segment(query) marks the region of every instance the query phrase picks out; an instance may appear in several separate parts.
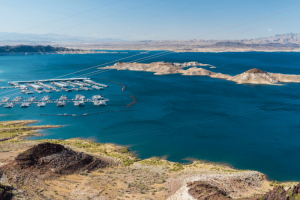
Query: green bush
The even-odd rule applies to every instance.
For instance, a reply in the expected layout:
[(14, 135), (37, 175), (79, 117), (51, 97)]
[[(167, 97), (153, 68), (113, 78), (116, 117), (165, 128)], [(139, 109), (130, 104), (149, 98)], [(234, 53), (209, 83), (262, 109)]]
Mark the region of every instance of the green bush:
[(128, 153), (129, 151), (130, 150), (126, 147), (125, 147), (121, 149), (120, 152), (121, 153)]
[(177, 163), (174, 164), (172, 169), (169, 170), (171, 171), (175, 171), (176, 172), (184, 169), (185, 168), (181, 165), (183, 164)]

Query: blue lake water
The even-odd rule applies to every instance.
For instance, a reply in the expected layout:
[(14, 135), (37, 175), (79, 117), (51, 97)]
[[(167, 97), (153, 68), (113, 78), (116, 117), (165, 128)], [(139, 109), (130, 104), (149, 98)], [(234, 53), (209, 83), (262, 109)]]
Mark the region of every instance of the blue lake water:
[[(149, 72), (124, 71), (111, 70), (90, 76), (95, 81), (110, 85), (104, 91), (85, 91), (64, 93), (70, 97), (80, 94), (90, 97), (95, 94), (102, 94), (111, 100), (106, 107), (98, 107), (88, 104), (84, 107), (75, 107), (71, 103), (62, 108), (52, 104), (40, 109), (33, 104), (28, 108), (21, 108), (16, 106), (10, 110), (0, 106), (1, 121), (8, 120), (33, 119), (41, 120), (38, 124), (57, 124), (66, 125), (62, 128), (43, 130), (44, 136), (38, 138), (51, 138), (64, 139), (78, 137), (89, 138), (101, 142), (111, 142), (129, 146), (132, 150), (137, 151), (141, 158), (147, 158), (153, 156), (167, 156), (170, 161), (185, 162), (193, 158), (218, 162), (226, 162), (240, 169), (258, 170), (266, 174), (272, 179), (281, 181), (294, 180), (300, 181), (300, 114), (300, 84), (293, 83), (280, 86), (262, 85), (240, 85), (229, 81), (202, 76), (195, 76), (167, 75), (159, 76)], [(0, 56), (0, 86), (7, 86), (7, 81), (46, 79), (53, 78), (70, 73), (130, 56), (141, 53), (138, 51), (119, 51), (119, 53), (103, 54), (69, 55), (36, 55)], [(300, 74), (300, 53), (175, 53), (143, 61), (147, 63), (156, 61), (177, 62), (185, 62), (194, 61), (214, 65), (216, 69), (207, 69), (225, 74), (236, 75), (252, 68), (257, 68), (270, 72), (290, 74)], [(39, 114), (80, 114), (105, 111), (125, 110), (128, 109), (137, 109), (133, 111), (111, 112), (81, 117), (51, 116), (43, 116)], [(160, 52), (151, 52), (147, 54), (141, 54), (122, 61), (130, 61), (155, 54)], [(100, 78), (114, 80), (127, 86), (126, 91), (122, 93), (122, 86)], [(130, 95), (135, 95), (138, 103), (129, 108), (124, 107), (133, 101)], [(94, 68), (83, 72), (65, 77), (69, 78), (97, 70)], [(17, 92), (19, 90), (2, 93), (9, 90), (0, 90), (1, 97)], [(58, 98), (62, 93), (51, 93), (52, 98)], [(36, 94), (40, 99), (45, 94)], [(20, 96), (20, 92), (11, 97)], [(32, 95), (21, 94), (26, 97)]]

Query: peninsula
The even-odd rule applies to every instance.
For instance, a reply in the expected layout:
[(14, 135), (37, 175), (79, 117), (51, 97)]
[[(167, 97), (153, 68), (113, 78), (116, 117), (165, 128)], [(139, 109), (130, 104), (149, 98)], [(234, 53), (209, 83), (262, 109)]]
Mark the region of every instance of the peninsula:
[(5, 45), (7, 46), (0, 46), (0, 54), (10, 55), (11, 54), (26, 54), (24, 55), (33, 54), (76, 54), (95, 53), (103, 53), (91, 50), (86, 50), (76, 49), (61, 47), (56, 47), (48, 45), (45, 46), (41, 45), (21, 45), (11, 46)]
[[(232, 76), (227, 74), (217, 73), (197, 66), (210, 66), (210, 68), (216, 68), (213, 66), (208, 64), (204, 64), (196, 62), (177, 63), (161, 62), (155, 62), (147, 64), (134, 62), (132, 63), (122, 62), (118, 62), (111, 66), (104, 67), (104, 69), (130, 70), (135, 71), (141, 71), (152, 72), (156, 75), (176, 74), (179, 73), (183, 75), (190, 76), (208, 76), (212, 78), (217, 78), (224, 79), (235, 82), (239, 84), (277, 84), (290, 82), (299, 83), (300, 81), (300, 75), (294, 75), (275, 73), (269, 73), (259, 69), (254, 68), (247, 71), (241, 74), (235, 75), (237, 76)], [(191, 67), (187, 69), (183, 69), (187, 67)]]
[[(174, 163), (162, 158), (154, 157), (142, 160), (137, 157), (127, 147), (106, 143), (98, 143), (83, 139), (54, 140), (27, 140), (23, 137), (14, 137), (0, 142), (0, 199), (6, 200), (27, 199), (91, 199), (95, 200), (102, 199), (159, 199), (177, 200), (214, 199), (239, 199), (258, 200), (297, 199), (300, 195), (300, 184), (296, 182), (271, 182), (267, 180), (265, 175), (257, 171), (245, 170), (238, 170), (228, 166), (196, 160), (188, 164)], [(1, 130), (12, 131), (19, 130), (18, 135), (25, 136), (29, 128), (38, 126), (26, 126), (34, 121), (29, 121), (18, 121), (0, 122)], [(39, 126), (42, 128), (51, 126)], [(6, 133), (2, 131), (0, 136)]]

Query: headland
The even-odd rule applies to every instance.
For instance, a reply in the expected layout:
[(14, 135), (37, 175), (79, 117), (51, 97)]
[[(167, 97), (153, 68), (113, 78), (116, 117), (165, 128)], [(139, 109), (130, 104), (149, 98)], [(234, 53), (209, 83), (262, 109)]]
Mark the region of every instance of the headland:
[[(32, 127), (32, 131), (36, 131), (37, 126), (28, 126), (26, 125), (37, 121), (19, 121), (1, 122), (1, 130), (14, 131), (18, 128), (18, 135), (24, 137), (13, 137), (0, 142), (0, 195), (1, 199), (130, 199), (167, 199), (171, 200), (180, 199), (239, 199), (258, 200), (263, 198), (267, 200), (276, 199), (285, 199), (298, 198), (300, 194), (300, 184), (295, 182), (278, 183), (268, 181), (265, 175), (257, 171), (245, 170), (240, 170), (224, 165), (196, 160), (188, 164), (175, 163), (162, 158), (154, 157), (142, 160), (126, 147), (107, 143), (98, 143), (83, 139), (53, 140), (26, 140), (26, 131)], [(50, 128), (50, 126), (40, 126), (40, 128), (46, 127)]]

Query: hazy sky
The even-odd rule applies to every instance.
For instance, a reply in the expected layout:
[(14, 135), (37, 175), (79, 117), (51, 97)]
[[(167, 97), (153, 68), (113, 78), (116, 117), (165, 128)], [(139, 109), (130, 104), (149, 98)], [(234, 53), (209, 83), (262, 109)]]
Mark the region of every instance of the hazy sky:
[[(118, 38), (126, 40), (165, 39), (229, 39), (254, 38), (286, 33), (292, 32), (296, 33), (300, 33), (300, 0), (184, 0), (73, 0), (9, 0), (1, 2), (0, 11), (1, 15), (0, 22), (1, 25), (0, 32), (12, 32), (45, 34), (50, 33), (103, 38)], [(294, 14), (298, 17), (273, 25), (269, 25), (262, 28), (231, 36), (224, 36), (224, 35), (274, 20), (289, 16)], [(211, 34), (204, 37), (198, 37), (204, 34), (262, 17), (290, 9), (298, 8), (290, 11), (215, 34)], [(69, 17), (62, 20), (58, 19)], [(56, 20), (60, 21), (49, 23)], [(50, 24), (42, 25), (46, 23)], [(36, 26), (40, 27), (32, 28)]]

